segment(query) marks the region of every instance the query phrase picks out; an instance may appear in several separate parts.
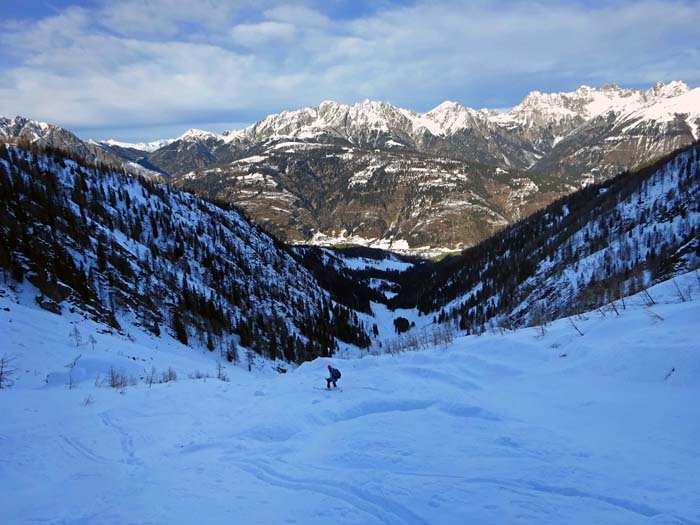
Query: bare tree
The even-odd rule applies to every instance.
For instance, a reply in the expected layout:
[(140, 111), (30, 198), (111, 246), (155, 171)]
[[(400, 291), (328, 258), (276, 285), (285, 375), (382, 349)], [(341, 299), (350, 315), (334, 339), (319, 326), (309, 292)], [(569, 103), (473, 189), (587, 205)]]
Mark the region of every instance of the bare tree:
[(222, 381), (228, 381), (228, 379), (227, 375), (225, 371), (225, 366), (219, 361), (217, 361), (217, 378)]
[(582, 336), (584, 335), (575, 323), (571, 317), (568, 318), (570, 323), (577, 332)]
[(686, 296), (681, 289), (675, 279), (671, 279), (675, 287), (676, 291), (676, 295), (679, 299), (681, 302), (685, 302), (688, 300)]
[(249, 372), (251, 372), (253, 363), (254, 363), (255, 355), (252, 349), (248, 349), (246, 350), (247, 362)]
[(615, 312), (616, 316), (620, 316), (620, 314), (615, 301), (612, 301), (610, 304), (610, 308)]
[(3, 354), (0, 358), (0, 389), (7, 388), (11, 387), (14, 383), (12, 376), (17, 372), (17, 368), (13, 365), (16, 359), (16, 356), (8, 354)]
[(75, 367), (82, 354), (80, 354), (73, 360), (69, 363), (64, 366), (69, 369), (69, 380), (68, 385), (69, 389), (73, 389), (74, 385), (75, 386), (74, 382), (73, 373)]
[(652, 306), (656, 304), (656, 302), (653, 298), (648, 291), (648, 289), (644, 288), (641, 293), (642, 295), (642, 299), (644, 303), (644, 305), (648, 307)]
[(177, 374), (173, 368), (169, 367), (167, 370), (162, 373), (161, 378), (161, 382), (164, 383), (177, 380)]
[(226, 357), (227, 361), (237, 364), (239, 360), (238, 352), (238, 348), (235, 340), (231, 340), (230, 343), (229, 348), (226, 353)]
[(108, 370), (107, 377), (107, 384), (112, 388), (123, 388), (129, 385), (129, 381), (126, 375), (122, 372), (117, 370), (113, 366)]
[(621, 281), (618, 286), (618, 296), (621, 302), (623, 311), (624, 310), (626, 310), (625, 295), (625, 286), (624, 282)]
[(97, 341), (93, 334), (90, 334), (88, 340), (91, 345), (93, 352), (95, 348), (95, 344), (97, 343)]
[(206, 380), (209, 376), (208, 374), (197, 369), (192, 373), (188, 374), (189, 379), (202, 379)]
[(74, 325), (69, 334), (69, 335), (75, 342), (76, 347), (80, 346), (81, 343), (82, 345), (82, 338), (79, 330), (77, 326), (78, 325)]
[(148, 385), (150, 389), (151, 388), (157, 374), (155, 366), (152, 366), (149, 372), (144, 369), (145, 377), (145, 381)]
[(538, 303), (533, 310), (532, 317), (533, 323), (540, 337), (544, 337), (546, 334), (546, 317), (544, 307)]

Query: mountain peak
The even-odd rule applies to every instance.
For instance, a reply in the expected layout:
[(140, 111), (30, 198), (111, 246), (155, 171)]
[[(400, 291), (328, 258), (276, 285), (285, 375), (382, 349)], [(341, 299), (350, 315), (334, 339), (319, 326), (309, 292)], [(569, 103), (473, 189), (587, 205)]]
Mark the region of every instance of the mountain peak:
[(176, 140), (190, 140), (199, 141), (213, 139), (221, 139), (222, 137), (215, 133), (203, 130), (193, 128), (188, 130), (177, 138)]
[(34, 120), (17, 114), (14, 118), (0, 117), (0, 123), (4, 126), (12, 126), (18, 128), (24, 128), (25, 126), (29, 126), (41, 130), (45, 130), (56, 127), (45, 122)]
[(667, 98), (679, 96), (686, 93), (690, 90), (689, 86), (683, 81), (674, 80), (667, 84), (661, 81), (658, 82), (646, 92), (650, 95), (659, 98)]
[(446, 100), (425, 114), (432, 114), (458, 111), (464, 109), (465, 107), (458, 103), (450, 100)]

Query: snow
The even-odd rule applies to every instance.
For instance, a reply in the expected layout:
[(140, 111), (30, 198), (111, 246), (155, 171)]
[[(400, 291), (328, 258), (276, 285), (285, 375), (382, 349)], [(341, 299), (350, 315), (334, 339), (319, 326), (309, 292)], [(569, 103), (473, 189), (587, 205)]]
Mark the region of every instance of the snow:
[[(0, 329), (4, 352), (17, 355), (18, 377), (13, 388), (0, 391), (0, 487), (3, 523), (224, 523), (387, 524), (410, 523), (609, 524), (696, 523), (700, 512), (697, 399), (700, 395), (700, 353), (694, 327), (700, 315), (700, 288), (693, 273), (676, 278), (681, 289), (692, 288), (693, 301), (680, 302), (670, 281), (649, 290), (659, 304), (649, 309), (636, 296), (619, 315), (592, 313), (572, 319), (585, 336), (579, 336), (567, 319), (548, 325), (543, 336), (535, 329), (460, 338), (428, 351), (330, 361), (343, 372), (338, 391), (324, 391), (327, 360), (318, 359), (280, 376), (265, 367), (251, 373), (227, 364), (228, 382), (186, 378), (196, 368), (213, 374), (214, 356), (189, 350), (172, 341), (151, 339), (136, 329), (134, 339), (95, 332), (98, 327), (72, 313), (59, 317), (32, 306), (30, 289), (15, 302), (11, 291), (0, 295)], [(174, 366), (179, 380), (149, 388), (142, 383), (120, 390), (94, 386), (94, 375), (113, 365), (135, 374), (142, 368)], [(97, 339), (94, 351), (89, 344), (76, 348), (67, 335), (73, 324)], [(66, 365), (82, 353), (78, 387), (68, 390)], [(383, 320), (379, 330), (392, 330)]]
[(224, 140), (224, 137), (221, 135), (203, 130), (195, 129), (194, 128), (188, 130), (176, 139), (174, 140), (182, 140), (203, 141), (211, 139), (220, 140)]
[(147, 142), (131, 143), (118, 141), (111, 139), (97, 143), (105, 144), (109, 146), (115, 146), (125, 148), (136, 149), (142, 151), (149, 152), (149, 153), (168, 145), (175, 141), (177, 139), (162, 139), (151, 142)]
[(125, 167), (127, 167), (131, 173), (136, 173), (147, 178), (158, 178), (162, 176), (162, 174), (144, 167), (139, 164), (134, 162), (129, 161), (124, 163)]
[(290, 141), (286, 141), (275, 144), (272, 149), (276, 150), (285, 149), (285, 153), (293, 153), (299, 150), (304, 150), (326, 148), (330, 148), (334, 146), (328, 144), (316, 143), (300, 142)]
[(407, 270), (413, 266), (413, 263), (397, 260), (399, 259), (387, 258), (382, 260), (359, 257), (343, 257), (342, 260), (348, 268), (357, 270), (370, 269), (382, 270), (383, 271), (392, 270), (402, 272)]
[(695, 139), (700, 138), (700, 87), (686, 92), (677, 96), (666, 98), (655, 104), (639, 109), (635, 109), (626, 113), (621, 119), (625, 121), (634, 121), (621, 131), (628, 133), (641, 125), (651, 122), (662, 123), (669, 123), (676, 119), (678, 115), (682, 115), (690, 128)]
[(461, 251), (462, 248), (454, 248), (438, 247), (427, 245), (411, 247), (405, 239), (385, 238), (366, 238), (359, 235), (349, 234), (344, 230), (338, 233), (334, 231), (331, 235), (315, 231), (310, 239), (296, 242), (295, 244), (302, 245), (310, 245), (322, 247), (331, 247), (341, 245), (352, 245), (365, 246), (393, 252), (400, 254), (416, 256), (428, 259), (455, 253)]
[(268, 160), (268, 156), (258, 155), (254, 155), (245, 158), (239, 159), (233, 162), (232, 164), (236, 164), (241, 163), (245, 164), (248, 163), (255, 163), (262, 162)]

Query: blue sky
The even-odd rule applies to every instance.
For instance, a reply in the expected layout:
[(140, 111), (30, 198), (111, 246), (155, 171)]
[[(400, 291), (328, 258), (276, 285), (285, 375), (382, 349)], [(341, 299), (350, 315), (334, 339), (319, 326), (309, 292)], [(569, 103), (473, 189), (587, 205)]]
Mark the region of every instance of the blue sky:
[(608, 2), (590, 0), (575, 2), (497, 0), (372, 1), (176, 0), (0, 0), (4, 18), (0, 21), (0, 115), (11, 116), (18, 114), (68, 127), (82, 137), (145, 140), (175, 136), (192, 127), (219, 131), (241, 127), (274, 112), (317, 104), (328, 99), (350, 104), (365, 99), (383, 100), (418, 111), (426, 111), (448, 99), (473, 107), (505, 108), (516, 104), (530, 91), (564, 91), (584, 84), (596, 86), (611, 82), (626, 87), (648, 87), (657, 81), (684, 80), (694, 87), (700, 85), (700, 2), (683, 0)]

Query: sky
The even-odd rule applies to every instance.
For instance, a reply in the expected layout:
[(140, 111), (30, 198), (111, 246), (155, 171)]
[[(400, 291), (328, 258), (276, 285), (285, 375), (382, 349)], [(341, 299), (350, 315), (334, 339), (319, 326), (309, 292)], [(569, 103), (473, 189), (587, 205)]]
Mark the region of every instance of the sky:
[(366, 99), (381, 100), (424, 113), (447, 99), (472, 107), (505, 108), (517, 104), (529, 91), (570, 91), (583, 84), (594, 86), (612, 83), (625, 87), (647, 88), (658, 81), (683, 80), (693, 87), (700, 85), (700, 2), (693, 0), (605, 1), (424, 0), (311, 0), (294, 2), (253, 0), (0, 0), (0, 116), (21, 115), (66, 127), (84, 138), (142, 141), (177, 136), (192, 127), (218, 132), (243, 127), (275, 112), (317, 105), (325, 99), (350, 104)]

